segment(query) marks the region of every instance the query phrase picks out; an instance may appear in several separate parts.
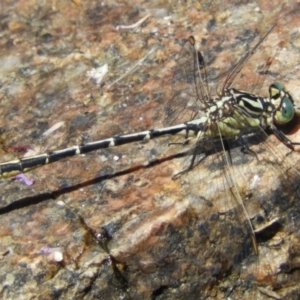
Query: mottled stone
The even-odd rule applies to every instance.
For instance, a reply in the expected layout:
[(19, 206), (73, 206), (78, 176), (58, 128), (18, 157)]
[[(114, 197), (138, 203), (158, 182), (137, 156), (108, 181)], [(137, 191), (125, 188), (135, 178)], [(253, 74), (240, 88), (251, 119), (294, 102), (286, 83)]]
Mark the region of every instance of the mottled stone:
[[(173, 181), (172, 177), (188, 164), (187, 158), (175, 159), (171, 156), (190, 147), (168, 143), (183, 140), (175, 137), (121, 146), (63, 160), (25, 173), (36, 182), (31, 187), (11, 178), (0, 181), (0, 267), (1, 299), (268, 299), (297, 299), (299, 294), (299, 190), (299, 177), (290, 166), (300, 169), (299, 152), (291, 153), (273, 136), (255, 146), (259, 160), (233, 151), (235, 181), (257, 234), (259, 255), (255, 255), (248, 228), (240, 206), (234, 203), (219, 155), (209, 156), (193, 171)], [(299, 4), (295, 1), (201, 1), (197, 2), (159, 1), (45, 1), (2, 1), (0, 14), (0, 120), (1, 162), (27, 155), (66, 147), (115, 135), (160, 127), (166, 124), (164, 108), (172, 96), (170, 83), (176, 69), (175, 59), (180, 51), (183, 39), (193, 35), (206, 61), (212, 89), (221, 88), (225, 75), (256, 43), (273, 25), (278, 24), (245, 66), (233, 86), (268, 97), (268, 87), (274, 80), (283, 82), (298, 104), (300, 98), (298, 61), (300, 34)], [(109, 69), (102, 81), (90, 75), (106, 63)], [(294, 141), (299, 141), (298, 125), (288, 137)], [(147, 167), (146, 162), (162, 157), (167, 158)], [(58, 124), (58, 129), (43, 137), (45, 131)], [(126, 28), (145, 17), (142, 23)]]

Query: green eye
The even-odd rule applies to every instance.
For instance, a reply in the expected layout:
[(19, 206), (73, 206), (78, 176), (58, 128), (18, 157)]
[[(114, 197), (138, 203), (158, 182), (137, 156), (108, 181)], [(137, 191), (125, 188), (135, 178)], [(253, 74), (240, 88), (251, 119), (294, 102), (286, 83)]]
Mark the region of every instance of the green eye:
[(274, 96), (276, 94), (280, 94), (280, 92), (285, 90), (285, 88), (283, 84), (279, 82), (275, 82), (270, 86), (270, 90), (273, 92), (270, 92), (271, 96)]
[(282, 104), (280, 110), (276, 111), (275, 115), (275, 119), (276, 123), (280, 124), (284, 124), (288, 122), (293, 118), (294, 114), (294, 106), (292, 101), (289, 95), (285, 95), (282, 99)]
[(276, 99), (279, 97), (280, 97), (281, 92), (285, 92), (285, 88), (283, 84), (279, 82), (274, 82), (269, 88), (269, 93), (271, 98)]

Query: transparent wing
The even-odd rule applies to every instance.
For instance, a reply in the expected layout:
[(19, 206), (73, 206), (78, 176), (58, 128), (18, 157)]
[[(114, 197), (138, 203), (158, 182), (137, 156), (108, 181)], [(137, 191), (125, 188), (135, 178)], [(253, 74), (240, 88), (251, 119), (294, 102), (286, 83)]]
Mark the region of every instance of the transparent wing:
[(171, 82), (172, 92), (165, 109), (166, 113), (165, 125), (172, 125), (189, 121), (199, 117), (210, 106), (212, 97), (209, 86), (209, 81), (216, 82), (221, 82), (223, 78), (222, 86), (220, 91), (213, 91), (217, 94), (222, 94), (224, 89), (232, 87), (238, 75), (252, 56), (271, 32), (276, 25), (273, 25), (261, 40), (249, 51), (245, 53), (245, 54), (239, 62), (224, 74), (209, 80), (207, 73), (207, 68), (202, 53), (195, 48), (195, 40), (193, 36), (191, 36), (186, 40), (184, 40), (184, 45), (175, 59), (176, 65), (174, 68), (174, 74)]
[[(249, 219), (244, 215), (244, 211), (240, 204), (240, 199), (243, 199), (240, 189), (243, 184), (238, 184), (235, 180), (235, 175), (237, 171), (234, 164), (228, 165), (229, 153), (224, 151), (219, 138), (211, 139), (202, 139), (191, 151), (190, 157), (187, 157), (183, 162), (187, 164), (184, 168), (188, 166), (193, 156), (197, 154), (193, 169), (179, 177), (183, 192), (187, 197), (188, 205), (193, 213), (193, 221), (198, 229), (197, 235), (201, 245), (201, 249), (198, 249), (199, 262), (194, 262), (195, 266), (202, 265), (198, 267), (205, 272), (207, 280), (211, 281), (215, 280), (215, 274), (219, 274), (230, 272), (234, 269), (237, 273), (241, 272), (243, 260), (248, 257), (251, 252), (255, 256), (255, 251), (253, 245), (253, 233), (249, 227)], [(209, 258), (205, 259), (209, 254)]]
[(231, 88), (232, 87), (237, 76), (241, 71), (244, 67), (245, 65), (248, 61), (253, 55), (275, 27), (276, 25), (275, 23), (269, 30), (259, 42), (249, 51), (245, 53), (245, 54), (235, 66), (227, 73), (225, 81), (223, 83), (222, 87), (222, 91), (227, 88)]
[(195, 49), (195, 41), (193, 35), (189, 39), (184, 41), (184, 46), (176, 58), (176, 65), (174, 68), (174, 74), (171, 83), (172, 93), (171, 91), (171, 96), (166, 106), (166, 119), (165, 121), (166, 125), (170, 125), (187, 122), (194, 119), (198, 113), (205, 110), (208, 106), (207, 102), (210, 98), (209, 88), (207, 80), (206, 67), (202, 54)]

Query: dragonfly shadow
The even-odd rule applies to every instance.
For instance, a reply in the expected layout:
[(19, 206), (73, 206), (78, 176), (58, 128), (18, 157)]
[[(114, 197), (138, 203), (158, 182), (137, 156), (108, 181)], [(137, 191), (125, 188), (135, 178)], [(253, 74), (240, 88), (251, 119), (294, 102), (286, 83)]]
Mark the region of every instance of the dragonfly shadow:
[(20, 209), (24, 208), (41, 203), (48, 200), (54, 200), (63, 195), (68, 194), (75, 191), (88, 186), (97, 184), (102, 182), (106, 180), (116, 178), (125, 175), (130, 174), (139, 170), (153, 167), (154, 165), (158, 165), (170, 160), (171, 160), (185, 156), (188, 153), (183, 152), (172, 155), (163, 158), (159, 158), (148, 162), (147, 164), (139, 165), (117, 172), (109, 173), (111, 172), (106, 172), (102, 175), (71, 186), (66, 187), (50, 192), (43, 193), (28, 197), (22, 198), (4, 207), (0, 208), (0, 216), (14, 211)]

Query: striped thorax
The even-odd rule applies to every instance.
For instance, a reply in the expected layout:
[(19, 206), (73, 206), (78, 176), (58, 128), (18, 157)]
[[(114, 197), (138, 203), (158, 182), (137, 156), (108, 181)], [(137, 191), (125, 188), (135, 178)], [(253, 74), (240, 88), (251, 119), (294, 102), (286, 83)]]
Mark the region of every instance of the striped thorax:
[(204, 135), (207, 136), (217, 136), (219, 127), (222, 137), (232, 137), (247, 133), (254, 132), (259, 126), (263, 129), (269, 128), (273, 129), (278, 125), (282, 125), (286, 124), (292, 120), (295, 112), (294, 102), (290, 94), (285, 91), (285, 87), (280, 82), (274, 82), (269, 89), (269, 97), (265, 98), (232, 88), (224, 90), (222, 97), (211, 100), (214, 104), (210, 106), (207, 110), (205, 119), (198, 119), (187, 123), (200, 124), (207, 123), (205, 127), (206, 129)]

